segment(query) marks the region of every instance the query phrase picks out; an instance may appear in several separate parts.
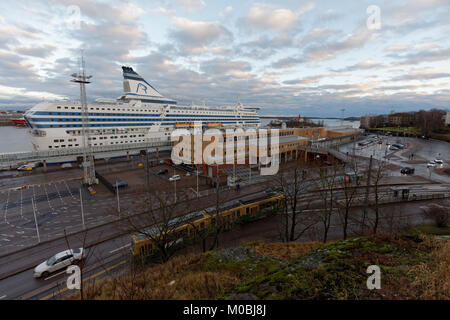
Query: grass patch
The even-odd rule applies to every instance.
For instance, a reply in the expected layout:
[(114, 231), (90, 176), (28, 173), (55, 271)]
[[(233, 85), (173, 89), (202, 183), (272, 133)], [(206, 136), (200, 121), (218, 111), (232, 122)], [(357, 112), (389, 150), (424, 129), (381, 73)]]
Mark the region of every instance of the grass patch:
[(405, 235), (410, 236), (419, 236), (420, 234), (431, 235), (450, 235), (450, 226), (442, 227), (438, 227), (434, 225), (420, 225), (422, 226), (418, 226), (412, 227), (405, 232)]
[[(420, 242), (411, 240), (407, 237), (395, 237), (378, 235), (359, 237), (331, 242), (324, 244), (315, 242), (301, 243), (281, 243), (251, 242), (239, 247), (216, 250), (202, 254), (174, 257), (167, 263), (130, 271), (124, 275), (97, 281), (85, 286), (84, 290), (86, 299), (226, 299), (230, 297), (250, 297), (254, 299), (438, 299), (450, 299), (449, 287), (450, 283), (450, 241), (440, 240), (421, 235)], [(379, 265), (382, 273), (382, 288), (378, 290), (368, 290), (366, 286), (367, 275), (366, 270), (369, 265)], [(421, 226), (413, 232), (427, 231), (435, 234), (433, 226)], [(78, 295), (74, 295), (68, 298), (78, 299)]]

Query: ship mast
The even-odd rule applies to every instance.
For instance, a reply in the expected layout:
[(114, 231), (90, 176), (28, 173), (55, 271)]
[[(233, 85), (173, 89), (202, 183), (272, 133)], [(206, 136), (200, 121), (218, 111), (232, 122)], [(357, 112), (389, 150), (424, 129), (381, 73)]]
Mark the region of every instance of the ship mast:
[(72, 78), (71, 82), (80, 83), (80, 98), (82, 118), (83, 151), (83, 170), (84, 174), (83, 179), (84, 184), (89, 185), (96, 183), (94, 160), (90, 144), (89, 116), (89, 112), (87, 104), (86, 91), (85, 85), (90, 83), (89, 79), (93, 77), (90, 75), (86, 76), (85, 68), (85, 64), (83, 54), (81, 57), (81, 69), (78, 74), (76, 73), (72, 74), (73, 80)]

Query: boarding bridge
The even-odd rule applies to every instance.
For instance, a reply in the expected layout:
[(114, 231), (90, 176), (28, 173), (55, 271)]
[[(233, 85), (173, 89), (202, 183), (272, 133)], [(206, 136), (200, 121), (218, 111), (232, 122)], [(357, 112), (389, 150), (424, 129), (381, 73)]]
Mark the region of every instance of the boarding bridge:
[[(66, 148), (68, 149), (48, 150), (27, 152), (7, 153), (0, 154), (0, 163), (11, 162), (19, 162), (44, 161), (50, 162), (54, 159), (70, 156), (76, 157), (83, 156), (84, 148)], [(88, 149), (93, 155), (112, 152), (120, 152), (129, 153), (138, 152), (141, 150), (147, 150), (151, 148), (159, 148), (159, 151), (163, 151), (171, 148), (173, 142), (167, 141), (149, 142), (118, 145), (92, 146)]]

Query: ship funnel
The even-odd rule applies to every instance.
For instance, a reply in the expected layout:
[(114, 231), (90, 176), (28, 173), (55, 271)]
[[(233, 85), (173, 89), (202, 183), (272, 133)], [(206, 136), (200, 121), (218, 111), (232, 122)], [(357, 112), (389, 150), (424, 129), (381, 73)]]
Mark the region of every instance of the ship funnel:
[(123, 74), (123, 87), (125, 95), (145, 97), (163, 97), (159, 92), (142, 77), (137, 73), (130, 67), (122, 66)]

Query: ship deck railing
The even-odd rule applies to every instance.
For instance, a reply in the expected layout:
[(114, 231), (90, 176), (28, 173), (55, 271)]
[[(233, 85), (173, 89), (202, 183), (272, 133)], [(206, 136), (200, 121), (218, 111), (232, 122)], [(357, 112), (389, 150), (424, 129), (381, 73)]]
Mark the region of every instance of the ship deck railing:
[[(0, 162), (22, 161), (41, 160), (46, 160), (66, 156), (80, 156), (84, 154), (86, 148), (66, 148), (68, 149), (48, 150), (24, 152), (6, 153), (0, 154)], [(90, 146), (86, 151), (93, 154), (109, 152), (144, 150), (157, 147), (172, 146), (172, 141), (158, 141), (156, 142), (149, 142), (128, 144), (97, 146)]]

